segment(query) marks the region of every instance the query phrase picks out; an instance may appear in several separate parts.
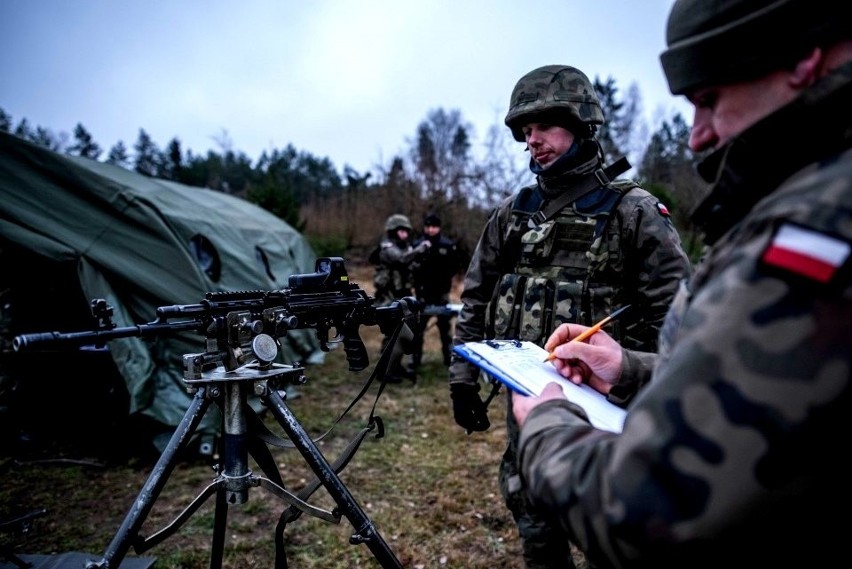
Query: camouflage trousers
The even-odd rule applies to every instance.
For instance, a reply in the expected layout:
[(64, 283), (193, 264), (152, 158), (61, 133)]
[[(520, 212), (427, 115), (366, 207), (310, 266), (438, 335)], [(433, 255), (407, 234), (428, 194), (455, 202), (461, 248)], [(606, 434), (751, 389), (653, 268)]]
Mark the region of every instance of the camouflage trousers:
[(518, 485), (517, 450), (519, 435), (519, 428), (511, 411), (512, 401), (511, 392), (507, 390), (508, 409), (507, 414), (507, 446), (501, 461), (499, 472), (499, 483), (504, 500), (516, 523), (522, 542), (523, 558), (526, 569), (571, 569), (575, 567), (570, 544), (565, 534), (557, 527), (548, 523), (543, 517), (532, 511), (523, 491)]

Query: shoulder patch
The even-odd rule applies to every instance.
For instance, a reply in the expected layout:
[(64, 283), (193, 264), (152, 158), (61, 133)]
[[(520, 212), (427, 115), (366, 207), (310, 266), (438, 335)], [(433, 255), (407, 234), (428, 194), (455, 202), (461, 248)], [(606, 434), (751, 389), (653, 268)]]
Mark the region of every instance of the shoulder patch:
[(775, 231), (768, 245), (761, 255), (761, 262), (766, 266), (790, 274), (823, 284), (830, 283), (839, 270), (849, 261), (852, 245), (844, 239), (803, 226), (790, 223), (782, 223)]
[(658, 201), (656, 204), (657, 208), (661, 215), (665, 217), (670, 217), (670, 213), (666, 205), (661, 202)]

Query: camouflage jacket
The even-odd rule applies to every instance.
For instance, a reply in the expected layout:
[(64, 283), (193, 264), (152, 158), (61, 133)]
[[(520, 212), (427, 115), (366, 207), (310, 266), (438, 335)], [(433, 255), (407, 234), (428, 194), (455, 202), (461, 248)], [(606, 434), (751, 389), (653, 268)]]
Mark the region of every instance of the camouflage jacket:
[[(650, 349), (655, 349), (659, 329), (680, 281), (689, 274), (689, 262), (665, 208), (656, 198), (634, 184), (615, 183), (595, 190), (566, 207), (572, 216), (587, 219), (594, 225), (600, 212), (605, 213), (601, 239), (610, 244), (611, 256), (600, 270), (586, 279), (592, 283), (587, 289), (611, 292), (602, 294), (609, 304), (632, 304), (638, 309), (628, 311), (622, 323), (623, 335)], [(499, 331), (495, 334), (487, 329), (487, 313), (498, 283), (506, 283), (507, 277), (518, 273), (528, 280), (538, 277), (551, 283), (558, 280), (549, 263), (524, 260), (523, 243), (518, 247), (510, 239), (536, 239), (532, 230), (517, 238), (511, 229), (516, 196), (508, 197), (491, 212), (466, 274), (461, 298), (463, 306), (455, 326), (454, 345), (484, 339), (490, 336), (503, 337)], [(572, 249), (570, 239), (554, 244), (553, 254), (562, 258), (557, 269), (573, 264), (571, 260), (564, 262), (565, 257), (585, 258), (589, 256), (589, 242), (583, 241)], [(477, 368), (454, 355), (449, 372), (449, 382), (476, 383), (478, 376)], [(538, 177), (537, 186), (546, 199), (542, 206), (571, 187), (571, 177), (563, 178), (564, 186)], [(635, 393), (637, 386), (626, 381), (612, 390), (612, 401), (623, 403)], [(607, 210), (606, 200), (617, 193), (618, 199), (613, 211)], [(553, 330), (542, 330), (541, 344)], [(575, 314), (572, 309), (564, 311), (566, 315)], [(523, 307), (530, 313), (536, 307)], [(587, 317), (591, 319), (594, 311), (589, 311)]]
[[(838, 443), (850, 434), (852, 349), (852, 105), (852, 64), (847, 64), (803, 93), (801, 97), (743, 132), (702, 164), (702, 175), (716, 180), (712, 193), (696, 212), (710, 245), (689, 286), (680, 290), (662, 329), (659, 357), (648, 384), (631, 404), (621, 436), (594, 430), (566, 401), (548, 401), (530, 412), (521, 433), (519, 465), (531, 503), (565, 529), (593, 562), (618, 567), (816, 567), (836, 565), (832, 560), (845, 558), (848, 525), (835, 521), (851, 507), (848, 460)], [(637, 365), (636, 354), (627, 353), (631, 365)]]
[(416, 248), (409, 243), (386, 237), (381, 240), (378, 249), (378, 263), (374, 275), (375, 301), (378, 306), (385, 306), (398, 299), (414, 295), (412, 270), (417, 258), (428, 249), (428, 245), (420, 243)]

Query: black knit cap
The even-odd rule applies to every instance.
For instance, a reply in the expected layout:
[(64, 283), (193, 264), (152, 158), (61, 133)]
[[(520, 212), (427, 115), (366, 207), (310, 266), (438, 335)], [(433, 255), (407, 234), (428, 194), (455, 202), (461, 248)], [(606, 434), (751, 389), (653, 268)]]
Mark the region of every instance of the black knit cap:
[(667, 50), (661, 54), (660, 60), (672, 94), (686, 94), (709, 85), (721, 85), (758, 77), (773, 70), (788, 66), (817, 46), (826, 46), (839, 39), (852, 37), (852, 27), (845, 13), (847, 4), (837, 0), (676, 0), (669, 15), (666, 36)]
[(428, 226), (441, 227), (441, 220), (435, 213), (430, 213), (424, 217), (424, 223), (423, 221), (424, 226)]

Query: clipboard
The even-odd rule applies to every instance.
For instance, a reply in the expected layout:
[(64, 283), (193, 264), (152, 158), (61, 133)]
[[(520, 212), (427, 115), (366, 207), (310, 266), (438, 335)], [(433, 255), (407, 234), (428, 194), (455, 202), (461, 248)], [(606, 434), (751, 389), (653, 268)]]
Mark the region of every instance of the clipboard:
[(562, 377), (550, 362), (545, 362), (548, 352), (536, 344), (528, 341), (510, 340), (486, 340), (479, 342), (470, 342), (454, 347), (455, 352), (516, 392), (525, 395), (539, 395), (547, 383), (555, 382), (561, 385), (564, 393), (569, 400), (583, 408), (594, 427), (616, 433), (621, 433), (626, 415), (626, 410), (609, 402), (604, 395), (585, 384), (577, 385)]

